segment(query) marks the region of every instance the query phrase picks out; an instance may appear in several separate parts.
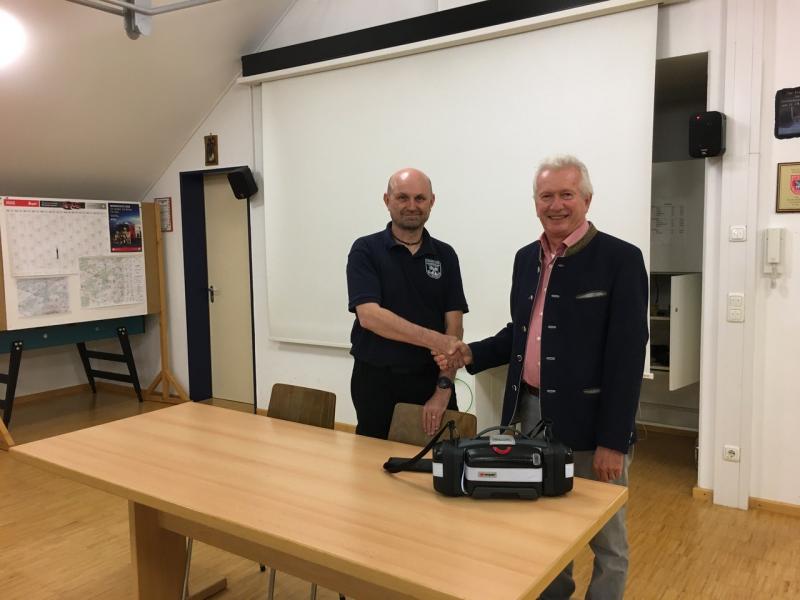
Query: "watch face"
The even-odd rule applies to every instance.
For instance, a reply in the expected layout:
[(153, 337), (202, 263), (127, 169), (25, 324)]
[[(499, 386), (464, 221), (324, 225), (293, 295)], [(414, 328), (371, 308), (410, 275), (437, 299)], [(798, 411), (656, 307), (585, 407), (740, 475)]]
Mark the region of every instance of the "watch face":
[(453, 384), (452, 380), (446, 377), (443, 376), (438, 378), (437, 383), (437, 387), (444, 389), (448, 389), (452, 387), (454, 385)]

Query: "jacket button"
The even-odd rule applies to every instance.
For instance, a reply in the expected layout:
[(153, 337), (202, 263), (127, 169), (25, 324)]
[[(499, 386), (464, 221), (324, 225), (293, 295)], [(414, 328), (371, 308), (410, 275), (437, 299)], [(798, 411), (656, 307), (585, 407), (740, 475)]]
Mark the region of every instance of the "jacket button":
[(533, 295), (529, 295), (529, 301), (533, 301), (534, 297)]
[(516, 385), (512, 385), (512, 391), (517, 392), (518, 388), (518, 386)]
[(526, 325), (522, 325), (522, 330), (523, 332), (527, 332), (527, 327)]
[(517, 355), (516, 358), (518, 362), (521, 362), (523, 358), (522, 355)]

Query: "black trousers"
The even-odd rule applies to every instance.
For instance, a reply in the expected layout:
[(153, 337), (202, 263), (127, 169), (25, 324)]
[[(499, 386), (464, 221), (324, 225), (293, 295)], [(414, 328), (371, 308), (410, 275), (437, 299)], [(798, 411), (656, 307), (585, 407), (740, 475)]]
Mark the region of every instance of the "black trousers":
[[(394, 367), (378, 367), (355, 359), (351, 380), (351, 395), (357, 414), (356, 434), (385, 439), (388, 434), (395, 405), (400, 402), (422, 405), (426, 403), (435, 392), (439, 371), (435, 364), (417, 369)], [(458, 410), (454, 388), (447, 409)]]

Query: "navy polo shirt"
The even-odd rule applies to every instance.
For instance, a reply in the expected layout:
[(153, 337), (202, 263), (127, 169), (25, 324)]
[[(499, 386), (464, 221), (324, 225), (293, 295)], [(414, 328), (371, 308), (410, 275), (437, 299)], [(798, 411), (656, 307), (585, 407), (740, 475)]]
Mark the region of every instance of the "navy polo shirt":
[[(392, 238), (390, 222), (383, 231), (357, 239), (350, 250), (347, 263), (348, 307), (352, 313), (359, 304), (373, 302), (407, 320), (421, 326), (445, 333), (445, 313), (451, 311), (468, 312), (457, 255), (451, 246), (433, 238), (424, 229), (422, 245), (413, 256), (407, 248)], [(384, 338), (362, 327), (356, 317), (351, 334), (351, 354), (357, 359), (376, 366), (422, 367), (434, 364), (429, 349)]]

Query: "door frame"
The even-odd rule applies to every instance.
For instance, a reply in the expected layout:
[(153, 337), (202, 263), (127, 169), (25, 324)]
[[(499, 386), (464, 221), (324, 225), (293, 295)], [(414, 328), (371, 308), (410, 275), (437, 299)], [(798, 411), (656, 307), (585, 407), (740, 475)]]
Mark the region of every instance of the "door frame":
[[(244, 166), (230, 167), (183, 172), (179, 174), (180, 186), (186, 316), (186, 332), (190, 399), (194, 401), (207, 400), (212, 394), (210, 320), (208, 302), (208, 265), (206, 233), (204, 179), (206, 175), (226, 174)], [(253, 412), (256, 413), (257, 399), (256, 355), (253, 292), (253, 276), (251, 206), (248, 198), (247, 219), (251, 329), (251, 348), (253, 376)]]

